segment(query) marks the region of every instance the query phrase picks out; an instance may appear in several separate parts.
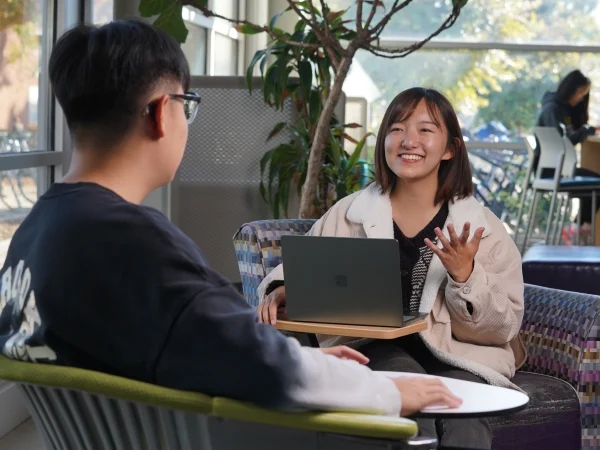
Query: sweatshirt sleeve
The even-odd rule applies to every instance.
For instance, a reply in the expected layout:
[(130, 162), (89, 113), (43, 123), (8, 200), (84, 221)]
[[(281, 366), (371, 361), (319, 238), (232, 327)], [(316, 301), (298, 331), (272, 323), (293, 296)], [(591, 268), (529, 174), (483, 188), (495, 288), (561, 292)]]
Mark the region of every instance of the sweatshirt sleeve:
[(289, 338), (291, 350), (296, 354), (300, 382), (289, 391), (290, 403), (301, 409), (350, 411), (395, 416), (399, 416), (401, 407), (401, 396), (393, 381), (384, 375), (372, 371), (367, 367), (356, 362), (337, 358), (331, 355), (327, 355), (320, 350), (315, 348), (301, 347), (296, 340)]
[(398, 415), (400, 410), (400, 395), (392, 381), (364, 366), (328, 355), (318, 349), (302, 348), (296, 340), (286, 337), (269, 325), (258, 323), (256, 312), (228, 285), (218, 286), (202, 285), (199, 281), (198, 292), (182, 311), (174, 323), (156, 364), (156, 382), (179, 389), (198, 391), (213, 396), (221, 396), (249, 402), (268, 407), (292, 410), (317, 410), (356, 411), (381, 414)]

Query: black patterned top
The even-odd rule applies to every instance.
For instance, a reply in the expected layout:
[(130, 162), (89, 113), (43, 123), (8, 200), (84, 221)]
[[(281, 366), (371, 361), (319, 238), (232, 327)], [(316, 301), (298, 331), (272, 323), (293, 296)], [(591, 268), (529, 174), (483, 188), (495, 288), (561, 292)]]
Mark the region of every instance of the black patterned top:
[(426, 237), (435, 242), (437, 238), (434, 231), (436, 227), (443, 228), (448, 216), (448, 204), (446, 201), (436, 215), (427, 226), (422, 229), (417, 235), (411, 238), (407, 238), (402, 232), (394, 221), (393, 225), (394, 231), (394, 238), (399, 242), (400, 252), (401, 278), (404, 309), (404, 313), (418, 312), (421, 300), (421, 297), (429, 265), (433, 256), (433, 252), (428, 248), (424, 242)]

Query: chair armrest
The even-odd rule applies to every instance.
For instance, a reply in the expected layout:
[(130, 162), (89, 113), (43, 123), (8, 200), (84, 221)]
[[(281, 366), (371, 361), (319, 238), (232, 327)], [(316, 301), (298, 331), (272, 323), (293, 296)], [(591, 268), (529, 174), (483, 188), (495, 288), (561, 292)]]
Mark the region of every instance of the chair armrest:
[(21, 384), (82, 391), (92, 394), (102, 395), (144, 404), (195, 413), (208, 414), (213, 410), (212, 397), (196, 392), (183, 391), (159, 386), (143, 382), (88, 370), (49, 364), (32, 363), (13, 360), (0, 356), (0, 379)]
[(354, 413), (330, 412), (317, 413), (307, 412), (291, 413), (265, 409), (229, 399), (216, 397), (213, 402), (213, 415), (218, 417), (248, 422), (295, 428), (320, 432), (393, 440), (406, 440), (416, 435), (418, 430), (417, 424), (413, 421), (406, 418)]
[(530, 285), (525, 286), (525, 313), (521, 331), (521, 335), (528, 352), (528, 359), (523, 370), (554, 376), (564, 380), (573, 385), (579, 394), (581, 403), (598, 405), (600, 400), (594, 386), (597, 382), (600, 371), (598, 360), (600, 345), (598, 334), (600, 327), (600, 297), (591, 295), (558, 290)]
[(251, 306), (258, 306), (259, 302), (257, 290), (261, 282), (269, 272), (281, 263), (281, 236), (293, 234), (307, 234), (316, 220), (290, 219), (284, 220), (270, 220), (256, 221), (245, 224), (236, 232), (233, 238), (233, 242), (242, 282), (243, 293), (246, 300)]

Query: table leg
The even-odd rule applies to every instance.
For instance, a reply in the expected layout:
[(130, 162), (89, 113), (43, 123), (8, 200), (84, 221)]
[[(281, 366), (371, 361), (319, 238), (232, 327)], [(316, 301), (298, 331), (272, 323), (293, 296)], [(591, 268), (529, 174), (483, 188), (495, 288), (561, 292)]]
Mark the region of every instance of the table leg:
[(311, 347), (317, 348), (321, 348), (320, 347), (316, 334), (312, 333), (307, 333), (307, 336)]

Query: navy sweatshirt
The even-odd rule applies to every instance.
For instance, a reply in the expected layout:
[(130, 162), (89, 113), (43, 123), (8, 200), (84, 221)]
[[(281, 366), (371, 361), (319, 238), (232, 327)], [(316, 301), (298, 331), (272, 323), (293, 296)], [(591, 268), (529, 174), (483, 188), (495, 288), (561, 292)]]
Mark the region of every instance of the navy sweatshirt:
[[(270, 407), (366, 410), (397, 415), (400, 405), (399, 396), (390, 381), (356, 364), (323, 354), (320, 350), (303, 348), (268, 325), (258, 323), (256, 313), (224, 278), (208, 267), (197, 246), (162, 214), (151, 208), (129, 203), (112, 191), (93, 183), (55, 184), (40, 198), (13, 237), (0, 278), (0, 350), (8, 357), (25, 361), (65, 365), (94, 370), (165, 386), (243, 400)], [(355, 373), (346, 384), (335, 379), (349, 371)], [(354, 396), (346, 394), (349, 387), (363, 390)]]

